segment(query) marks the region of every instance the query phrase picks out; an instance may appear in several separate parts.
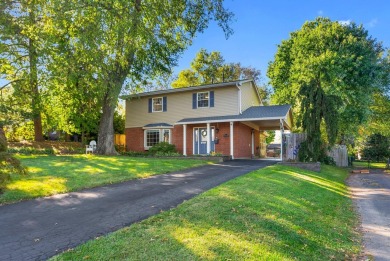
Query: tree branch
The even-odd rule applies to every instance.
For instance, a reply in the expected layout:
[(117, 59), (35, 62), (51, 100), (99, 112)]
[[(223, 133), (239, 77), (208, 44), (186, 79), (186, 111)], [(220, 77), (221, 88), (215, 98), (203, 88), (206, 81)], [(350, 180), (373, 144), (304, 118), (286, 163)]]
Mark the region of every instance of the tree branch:
[(16, 82), (23, 80), (24, 79), (19, 79), (9, 82), (6, 84), (0, 87), (0, 90), (2, 90), (9, 85)]

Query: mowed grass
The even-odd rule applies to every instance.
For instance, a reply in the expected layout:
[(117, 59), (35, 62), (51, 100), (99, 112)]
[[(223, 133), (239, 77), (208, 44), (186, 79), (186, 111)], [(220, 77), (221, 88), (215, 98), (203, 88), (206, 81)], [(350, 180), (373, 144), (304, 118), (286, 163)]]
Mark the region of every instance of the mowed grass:
[(203, 160), (177, 159), (134, 158), (123, 156), (72, 155), (64, 156), (49, 156), (45, 155), (27, 156), (18, 156), (24, 166), (28, 167), (29, 175), (25, 176), (20, 176), (16, 175), (12, 176), (12, 181), (8, 184), (4, 193), (0, 195), (0, 204), (9, 203), (21, 200), (45, 196), (99, 186), (139, 178), (145, 178), (153, 175), (165, 173), (202, 165), (209, 163)]
[(87, 243), (53, 258), (53, 260), (346, 260), (353, 259), (360, 253), (361, 247), (359, 233), (354, 229), (357, 224), (357, 217), (354, 211), (344, 181), (348, 174), (346, 170), (334, 167), (324, 166), (321, 173), (317, 173), (295, 168), (274, 165), (235, 179), (185, 202), (175, 209), (161, 213), (148, 219)]
[(371, 168), (386, 168), (386, 163), (384, 162), (370, 162), (369, 165), (367, 161), (354, 161), (353, 163), (353, 167), (366, 168), (368, 168), (368, 165)]

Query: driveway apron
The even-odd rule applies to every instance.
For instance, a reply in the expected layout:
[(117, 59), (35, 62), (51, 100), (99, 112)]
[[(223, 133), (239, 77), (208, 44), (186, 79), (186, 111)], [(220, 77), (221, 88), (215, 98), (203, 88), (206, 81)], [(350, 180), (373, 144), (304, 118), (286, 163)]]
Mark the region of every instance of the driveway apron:
[(229, 180), (254, 170), (274, 164), (274, 161), (249, 160), (236, 160), (227, 162), (189, 169), (168, 174), (158, 175), (146, 179), (134, 180), (117, 184), (43, 198), (36, 199), (8, 205), (0, 206), (0, 260), (44, 260), (63, 251), (76, 246), (89, 240), (119, 229), (158, 213), (162, 210), (167, 210), (174, 207), (198, 194)]
[(358, 211), (361, 217), (361, 222), (363, 233), (363, 241), (365, 250), (365, 254), (369, 257), (373, 257), (377, 261), (390, 261), (390, 175), (378, 170), (371, 170), (372, 174), (353, 174), (349, 177), (348, 181), (355, 204), (356, 203)]

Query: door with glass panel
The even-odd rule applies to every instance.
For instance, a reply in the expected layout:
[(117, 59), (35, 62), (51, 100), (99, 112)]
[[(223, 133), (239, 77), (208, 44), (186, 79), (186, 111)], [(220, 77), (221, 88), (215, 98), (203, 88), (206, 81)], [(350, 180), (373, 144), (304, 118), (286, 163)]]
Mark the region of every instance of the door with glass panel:
[[(207, 147), (208, 137), (207, 128), (194, 128), (194, 154), (206, 155), (207, 153)], [(214, 128), (211, 128), (211, 138), (210, 151), (214, 151), (215, 150), (214, 137)]]

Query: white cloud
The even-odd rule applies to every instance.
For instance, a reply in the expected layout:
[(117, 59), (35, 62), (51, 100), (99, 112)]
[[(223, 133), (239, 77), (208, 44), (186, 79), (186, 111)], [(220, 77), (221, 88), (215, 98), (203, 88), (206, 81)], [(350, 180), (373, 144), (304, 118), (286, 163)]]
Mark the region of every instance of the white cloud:
[(369, 22), (367, 23), (367, 27), (370, 27), (371, 28), (376, 26), (378, 22), (379, 21), (375, 18), (373, 19)]
[(351, 20), (341, 20), (337, 22), (342, 25), (347, 26), (351, 24)]
[(318, 16), (323, 16), (324, 13), (323, 10), (320, 10), (317, 12)]

